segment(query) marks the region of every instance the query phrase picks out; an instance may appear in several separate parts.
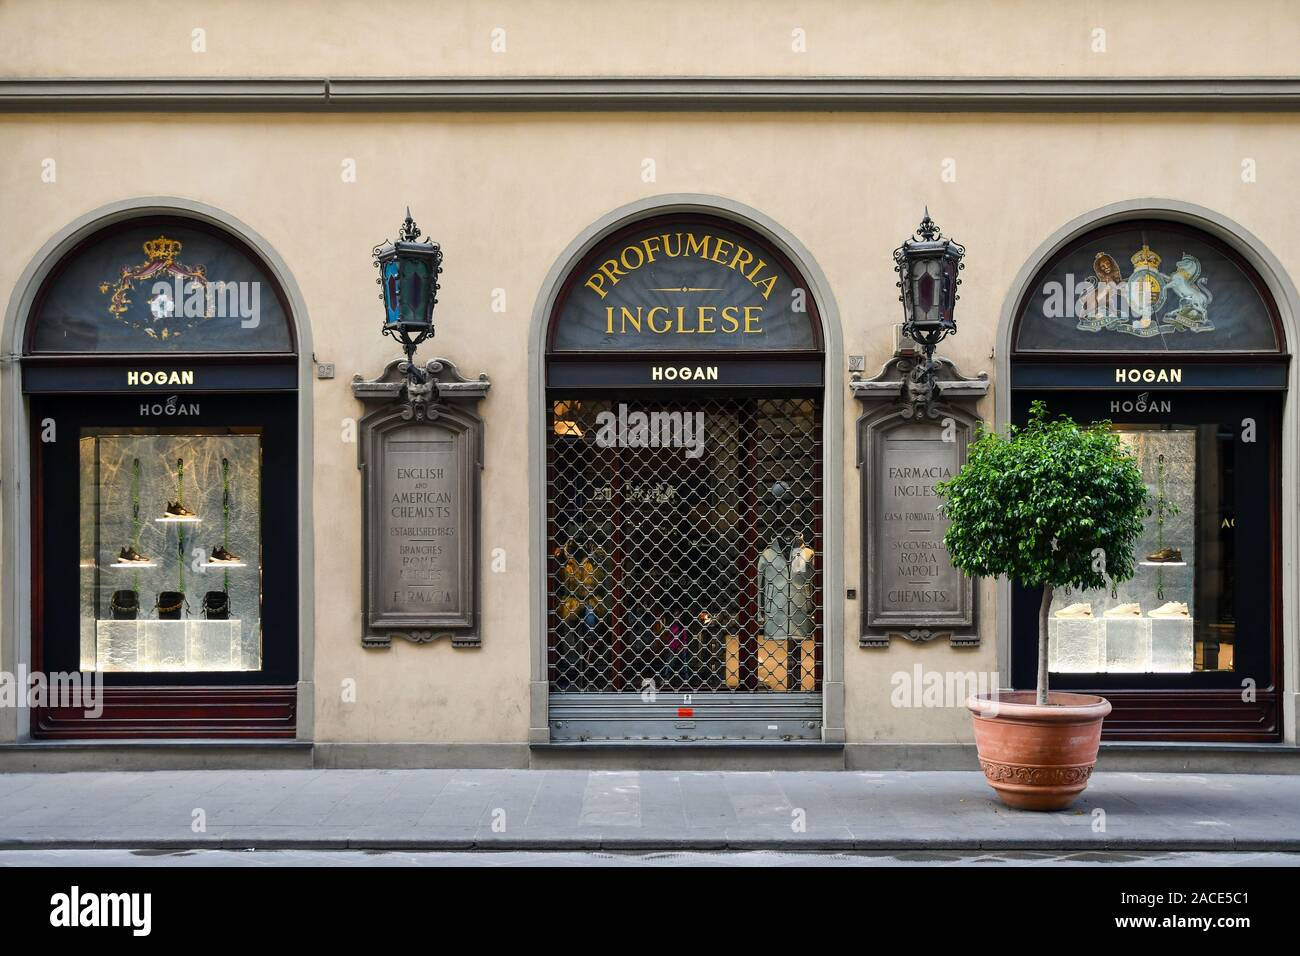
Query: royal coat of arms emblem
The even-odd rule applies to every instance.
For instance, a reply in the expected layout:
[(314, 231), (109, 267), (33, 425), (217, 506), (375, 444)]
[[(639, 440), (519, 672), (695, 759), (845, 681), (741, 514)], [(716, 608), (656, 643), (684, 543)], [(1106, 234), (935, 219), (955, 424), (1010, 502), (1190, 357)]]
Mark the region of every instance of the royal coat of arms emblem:
[(1145, 337), (1177, 332), (1206, 332), (1215, 329), (1208, 312), (1213, 299), (1199, 259), (1185, 253), (1177, 260), (1173, 274), (1160, 272), (1161, 256), (1144, 243), (1141, 249), (1129, 257), (1134, 269), (1126, 278), (1114, 257), (1104, 251), (1096, 253), (1093, 266), (1095, 276), (1081, 284), (1078, 300), (1078, 330), (1094, 332), (1108, 330)]
[[(177, 260), (183, 244), (164, 235), (142, 243), (146, 261), (136, 265), (123, 266), (116, 282), (100, 282), (99, 292), (111, 295), (107, 311), (125, 324), (157, 339), (164, 340), (174, 338), (215, 314), (205, 266), (188, 266)], [(152, 293), (145, 303), (147, 310), (136, 310), (130, 294), (138, 283), (153, 280)]]

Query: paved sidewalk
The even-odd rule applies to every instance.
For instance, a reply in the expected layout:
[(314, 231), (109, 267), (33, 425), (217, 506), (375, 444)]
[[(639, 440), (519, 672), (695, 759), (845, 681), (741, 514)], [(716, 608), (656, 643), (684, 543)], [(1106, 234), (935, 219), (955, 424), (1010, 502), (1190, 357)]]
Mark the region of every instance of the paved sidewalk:
[(99, 848), (190, 848), (470, 850), (955, 850), (1300, 851), (1300, 776), (1100, 773), (1072, 809), (1054, 814), (1019, 812), (1003, 808), (978, 772), (609, 772), (520, 770), (270, 770), (254, 771), (125, 772), (0, 775), (0, 849)]

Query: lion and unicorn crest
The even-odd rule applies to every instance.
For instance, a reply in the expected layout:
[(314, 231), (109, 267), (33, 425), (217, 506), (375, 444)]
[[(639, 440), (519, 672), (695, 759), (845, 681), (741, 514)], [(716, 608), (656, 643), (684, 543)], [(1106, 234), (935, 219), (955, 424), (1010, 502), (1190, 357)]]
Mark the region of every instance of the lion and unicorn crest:
[(1171, 275), (1160, 271), (1161, 257), (1145, 243), (1131, 258), (1134, 271), (1126, 278), (1114, 257), (1105, 251), (1096, 253), (1093, 264), (1094, 276), (1077, 287), (1078, 330), (1093, 332), (1108, 330), (1145, 337), (1174, 332), (1206, 332), (1215, 329), (1208, 314), (1213, 297), (1199, 259), (1185, 252), (1177, 261)]

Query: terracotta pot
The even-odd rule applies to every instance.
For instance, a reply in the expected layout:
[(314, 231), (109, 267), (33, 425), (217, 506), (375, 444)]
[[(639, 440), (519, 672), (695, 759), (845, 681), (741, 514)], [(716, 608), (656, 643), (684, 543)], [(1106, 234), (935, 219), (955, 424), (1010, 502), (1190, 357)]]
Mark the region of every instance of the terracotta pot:
[(1112, 709), (1109, 701), (1097, 696), (1067, 693), (1049, 693), (1049, 705), (1037, 706), (1032, 690), (969, 697), (966, 705), (972, 711), (978, 756), (987, 780), (1007, 806), (1031, 810), (1057, 810), (1065, 808), (1086, 788), (1097, 758), (1102, 722)]

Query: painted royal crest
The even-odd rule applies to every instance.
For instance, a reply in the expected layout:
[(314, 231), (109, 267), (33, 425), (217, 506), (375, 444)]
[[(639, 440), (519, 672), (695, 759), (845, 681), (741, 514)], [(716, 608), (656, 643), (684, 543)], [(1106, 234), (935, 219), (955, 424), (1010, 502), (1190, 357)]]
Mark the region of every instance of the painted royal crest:
[[(142, 243), (146, 261), (137, 265), (123, 266), (116, 282), (100, 282), (99, 292), (110, 295), (108, 311), (121, 322), (156, 339), (165, 340), (174, 338), (215, 314), (209, 282), (204, 265), (188, 266), (178, 260), (183, 244), (164, 235)], [(137, 284), (149, 282), (149, 295), (140, 309), (131, 296)]]
[(1097, 332), (1104, 330), (1120, 332), (1145, 338), (1175, 332), (1203, 332), (1215, 330), (1208, 313), (1213, 298), (1199, 260), (1184, 252), (1170, 275), (1160, 271), (1162, 257), (1145, 243), (1129, 258), (1134, 270), (1125, 278), (1117, 260), (1105, 251), (1096, 253), (1093, 266), (1094, 276), (1080, 284), (1077, 313), (1079, 330)]

